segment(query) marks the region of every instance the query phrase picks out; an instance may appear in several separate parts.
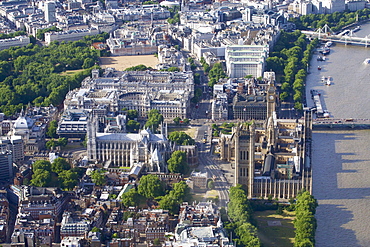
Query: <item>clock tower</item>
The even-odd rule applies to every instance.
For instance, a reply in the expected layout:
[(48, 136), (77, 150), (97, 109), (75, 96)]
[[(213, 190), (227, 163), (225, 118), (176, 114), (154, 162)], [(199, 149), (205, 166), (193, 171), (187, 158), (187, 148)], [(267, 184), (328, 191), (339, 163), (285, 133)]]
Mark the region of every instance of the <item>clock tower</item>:
[(276, 88), (273, 81), (270, 81), (269, 83), (266, 98), (267, 96), (267, 115), (266, 119), (269, 119), (272, 115), (275, 110), (276, 112), (276, 103), (277, 101)]

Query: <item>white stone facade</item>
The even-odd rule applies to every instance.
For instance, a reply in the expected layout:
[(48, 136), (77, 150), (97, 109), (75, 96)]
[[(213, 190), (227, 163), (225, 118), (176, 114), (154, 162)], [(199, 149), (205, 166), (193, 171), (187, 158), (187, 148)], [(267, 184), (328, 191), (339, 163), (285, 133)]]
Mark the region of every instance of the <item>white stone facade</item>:
[(166, 121), (171, 121), (176, 117), (183, 119), (188, 117), (190, 108), (190, 100), (194, 95), (194, 88), (193, 75), (191, 71), (185, 72), (149, 71), (129, 71), (119, 72), (106, 69), (106, 73), (111, 73), (111, 75), (103, 77), (94, 74), (94, 78), (87, 77), (82, 83), (82, 88), (71, 91), (67, 94), (64, 104), (64, 110), (77, 109), (84, 109), (90, 111), (101, 106), (106, 106), (110, 112), (121, 112), (124, 107), (130, 110), (138, 110), (138, 119), (145, 119), (148, 112), (152, 109), (157, 109), (163, 116)]
[(30, 44), (30, 38), (26, 36), (20, 36), (16, 37), (7, 39), (0, 39), (0, 50), (2, 50), (7, 49), (11, 47), (18, 46), (22, 47), (27, 45)]
[(48, 46), (52, 41), (76, 41), (81, 39), (85, 36), (97, 35), (99, 33), (97, 29), (80, 29), (76, 30), (71, 30), (59, 32), (51, 32), (45, 33), (45, 42)]
[(267, 58), (269, 50), (269, 45), (234, 45), (226, 47), (226, 52), (225, 57), (227, 69), (227, 73), (230, 78), (242, 78), (248, 75), (252, 75), (254, 77), (261, 77), (265, 68), (265, 59)]
[(143, 130), (139, 133), (97, 133), (96, 121), (89, 121), (88, 126), (88, 137), (87, 146), (88, 158), (90, 162), (100, 162), (106, 164), (103, 166), (124, 167), (128, 167), (132, 168), (135, 164), (142, 163), (146, 165), (149, 171), (156, 172), (168, 172), (164, 162), (164, 161), (168, 159), (172, 150), (165, 133), (157, 134), (153, 134), (149, 129)]

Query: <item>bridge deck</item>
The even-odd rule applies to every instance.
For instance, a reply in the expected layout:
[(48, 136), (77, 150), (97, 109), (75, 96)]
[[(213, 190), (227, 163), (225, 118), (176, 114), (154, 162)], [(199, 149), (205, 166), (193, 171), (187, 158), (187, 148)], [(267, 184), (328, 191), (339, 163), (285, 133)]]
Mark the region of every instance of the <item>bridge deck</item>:
[(313, 128), (316, 129), (323, 129), (330, 128), (341, 129), (345, 128), (364, 129), (369, 129), (370, 127), (370, 119), (341, 119), (321, 118), (316, 118), (318, 119), (313, 119)]

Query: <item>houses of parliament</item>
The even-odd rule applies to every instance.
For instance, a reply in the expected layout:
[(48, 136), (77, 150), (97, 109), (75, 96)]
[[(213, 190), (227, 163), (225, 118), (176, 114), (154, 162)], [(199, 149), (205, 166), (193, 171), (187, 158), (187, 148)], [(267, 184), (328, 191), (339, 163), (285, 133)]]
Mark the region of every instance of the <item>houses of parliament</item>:
[(274, 84), (272, 80), (266, 94), (267, 100), (267, 116), (265, 121), (252, 121), (239, 124), (232, 129), (232, 133), (229, 135), (222, 134), (219, 142), (220, 158), (231, 163), (235, 171), (234, 178), (234, 185), (239, 184), (246, 186), (249, 198), (266, 198), (270, 197), (282, 199), (294, 198), (300, 190), (304, 189), (312, 193), (311, 160), (312, 115), (310, 111), (304, 111), (303, 117), (299, 119), (279, 119), (277, 115), (277, 97)]

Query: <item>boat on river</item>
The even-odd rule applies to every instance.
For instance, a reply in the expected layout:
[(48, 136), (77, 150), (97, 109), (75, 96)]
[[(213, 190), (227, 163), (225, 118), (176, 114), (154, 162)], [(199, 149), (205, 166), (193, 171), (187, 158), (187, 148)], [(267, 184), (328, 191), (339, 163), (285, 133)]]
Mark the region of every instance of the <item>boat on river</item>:
[(324, 47), (321, 52), (323, 55), (328, 55), (330, 52), (330, 48), (328, 47)]
[(329, 86), (331, 85), (331, 79), (333, 79), (329, 76), (326, 81), (326, 85)]
[(356, 32), (360, 30), (361, 28), (361, 26), (358, 26), (352, 30), (352, 32)]
[(333, 43), (332, 41), (329, 41), (325, 43), (325, 47), (331, 47)]
[(363, 63), (364, 64), (370, 64), (370, 58), (366, 58)]
[(317, 61), (325, 61), (326, 59), (326, 57), (324, 56), (319, 56), (321, 55), (317, 56)]

